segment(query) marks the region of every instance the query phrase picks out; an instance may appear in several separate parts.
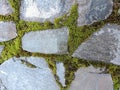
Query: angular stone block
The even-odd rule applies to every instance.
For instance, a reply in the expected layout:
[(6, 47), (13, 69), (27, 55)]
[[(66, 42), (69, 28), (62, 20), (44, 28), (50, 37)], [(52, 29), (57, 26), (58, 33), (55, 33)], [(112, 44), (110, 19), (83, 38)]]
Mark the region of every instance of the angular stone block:
[(72, 0), (22, 0), (21, 2), (21, 6), (20, 10), (21, 16), (20, 15), (21, 19), (28, 21), (33, 21), (40, 22), (49, 21), (54, 22), (54, 19), (63, 15), (69, 12), (69, 11), (71, 7), (74, 3), (76, 1)]
[(64, 27), (63, 28), (57, 29), (51, 29), (40, 31), (30, 32), (25, 34), (22, 39), (22, 46), (23, 50), (25, 50), (31, 52), (41, 53), (48, 54), (67, 54), (68, 52), (68, 47), (67, 45), (68, 41), (68, 37), (69, 33), (68, 28)]
[(77, 22), (78, 22), (78, 26), (80, 26), (92, 24), (95, 22), (97, 22), (101, 20), (103, 20), (107, 18), (108, 18), (112, 11), (113, 5), (113, 0), (77, 0), (78, 6), (78, 10), (79, 16)]
[(7, 0), (0, 0), (0, 15), (8, 15), (12, 14), (13, 10), (11, 6), (10, 5), (9, 1)]
[[(60, 90), (60, 89), (57, 84), (51, 70), (49, 68), (44, 58), (34, 57), (22, 57), (18, 58), (14, 57), (6, 61), (2, 64), (0, 66), (0, 86), (1, 84), (0, 88), (7, 88), (7, 89), (8, 90)], [(6, 89), (2, 89), (2, 90), (6, 90)]]
[(115, 64), (120, 65), (120, 58), (119, 60), (120, 56), (120, 25), (112, 24), (108, 24), (106, 25), (98, 31), (94, 33), (94, 34), (90, 36), (90, 38), (81, 44), (78, 48), (74, 53), (72, 56), (75, 57), (82, 59), (89, 60), (98, 61), (102, 61), (107, 63), (111, 63)]
[(16, 37), (17, 36), (17, 32), (15, 23), (13, 22), (2, 22), (1, 20), (0, 25), (0, 42), (8, 41)]
[(99, 70), (94, 68), (94, 67), (91, 66), (87, 68), (80, 68), (75, 74), (75, 78), (71, 84), (70, 89), (68, 90), (113, 90), (113, 82), (110, 74), (104, 74)]
[(59, 79), (59, 81), (62, 85), (64, 88), (66, 86), (65, 81), (65, 68), (63, 63), (61, 62), (57, 62), (56, 65), (56, 72)]

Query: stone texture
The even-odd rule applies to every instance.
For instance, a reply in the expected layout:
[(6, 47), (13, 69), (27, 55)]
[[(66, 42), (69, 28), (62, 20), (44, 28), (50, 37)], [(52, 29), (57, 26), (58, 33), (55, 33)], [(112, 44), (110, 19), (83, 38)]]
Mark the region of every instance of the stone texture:
[(12, 14), (13, 10), (11, 6), (10, 5), (8, 0), (0, 0), (0, 15), (8, 15)]
[(4, 47), (3, 45), (0, 45), (0, 55)]
[(30, 52), (34, 52), (48, 54), (67, 54), (68, 52), (67, 44), (68, 40), (68, 34), (69, 36), (68, 28), (64, 27), (63, 28), (57, 29), (50, 29), (42, 31), (38, 31), (26, 33), (23, 37), (22, 40), (22, 46), (23, 50), (29, 51)]
[(112, 11), (113, 4), (113, 0), (77, 0), (78, 4), (78, 11), (79, 15), (78, 19), (77, 23), (78, 21), (78, 26), (88, 25), (98, 21), (106, 19), (111, 13)]
[(17, 33), (16, 28), (16, 27), (15, 23), (11, 22), (2, 22), (1, 20), (0, 25), (0, 42), (7, 41), (8, 41), (16, 37), (17, 35), (16, 31)]
[(35, 21), (40, 22), (49, 21), (53, 22), (55, 18), (59, 17), (69, 12), (70, 9), (73, 4), (74, 4), (75, 0), (22, 0), (21, 3), (21, 7), (20, 11), (21, 15), (21, 19), (28, 21)]
[(101, 72), (99, 68), (97, 69), (91, 66), (90, 67), (84, 68), (80, 68), (75, 74), (75, 78), (71, 84), (70, 89), (68, 90), (113, 90), (113, 84), (112, 79), (110, 74), (103, 74), (102, 71)]
[(64, 88), (66, 86), (65, 81), (65, 68), (63, 63), (62, 62), (58, 62), (57, 61), (56, 66), (57, 71), (56, 72), (59, 79), (59, 81), (62, 85)]
[(108, 63), (112, 63), (115, 64), (120, 65), (120, 58), (119, 60), (120, 56), (120, 25), (112, 24), (109, 24), (105, 25), (102, 29), (101, 27), (100, 31), (95, 32), (88, 40), (82, 43), (74, 53), (72, 56), (75, 57), (88, 60), (99, 61), (103, 61)]
[(51, 70), (49, 68), (44, 58), (34, 57), (24, 57), (18, 58), (14, 57), (4, 62), (0, 67), (0, 88), (7, 88), (1, 90), (5, 90), (8, 89), (6, 90), (60, 90), (60, 89), (56, 83), (56, 82)]

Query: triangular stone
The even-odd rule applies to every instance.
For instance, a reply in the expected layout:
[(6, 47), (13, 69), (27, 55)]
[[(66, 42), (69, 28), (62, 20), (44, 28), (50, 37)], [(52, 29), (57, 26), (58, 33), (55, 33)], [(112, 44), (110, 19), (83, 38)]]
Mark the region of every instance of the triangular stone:
[(95, 32), (89, 39), (82, 43), (74, 53), (72, 56), (75, 57), (82, 59), (89, 60), (97, 61), (101, 61), (109, 63), (111, 63), (115, 64), (120, 65), (120, 25), (110, 24), (105, 25), (102, 29), (101, 27), (100, 31)]

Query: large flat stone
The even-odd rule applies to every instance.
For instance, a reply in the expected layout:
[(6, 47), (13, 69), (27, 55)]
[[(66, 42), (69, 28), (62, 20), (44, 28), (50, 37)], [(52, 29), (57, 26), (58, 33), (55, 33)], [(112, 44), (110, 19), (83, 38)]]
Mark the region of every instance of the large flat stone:
[(61, 62), (57, 62), (56, 65), (56, 72), (59, 79), (59, 81), (64, 88), (66, 86), (65, 81), (65, 68), (63, 63)]
[(2, 22), (1, 20), (0, 25), (0, 42), (7, 41), (8, 41), (16, 37), (17, 35), (16, 27), (15, 23), (11, 22)]
[(40, 22), (49, 21), (53, 22), (55, 18), (59, 17), (69, 12), (70, 9), (73, 4), (74, 4), (75, 0), (22, 0), (21, 2), (21, 6), (20, 10), (21, 16), (20, 15), (21, 19), (28, 21), (35, 21)]
[(80, 68), (75, 74), (75, 78), (71, 84), (70, 89), (68, 90), (113, 90), (113, 84), (112, 79), (110, 74), (103, 74), (101, 70), (100, 72), (100, 69), (95, 69), (94, 67), (90, 66), (91, 67), (84, 68)]
[(0, 15), (8, 15), (12, 14), (13, 10), (9, 3), (9, 0), (0, 0)]
[(67, 54), (68, 52), (68, 45), (67, 47), (68, 37), (69, 33), (68, 28), (64, 27), (63, 28), (57, 29), (52, 29), (40, 31), (30, 32), (25, 34), (22, 39), (22, 46), (23, 50), (29, 51), (30, 52), (34, 52), (48, 54)]
[(120, 65), (120, 58), (119, 60), (120, 56), (120, 25), (112, 24), (109, 24), (105, 25), (102, 29), (101, 27), (100, 31), (95, 32), (89, 39), (82, 43), (74, 53), (72, 56), (75, 57), (82, 59), (89, 60), (97, 61), (101, 61), (109, 63), (111, 63), (115, 64)]
[(77, 22), (78, 22), (78, 26), (88, 25), (98, 21), (103, 20), (107, 18), (108, 18), (112, 11), (113, 5), (113, 0), (77, 0), (78, 4), (78, 10), (79, 16)]
[[(44, 58), (34, 57), (24, 57), (18, 58), (14, 57), (6, 61), (1, 65), (0, 64), (0, 90), (60, 90), (60, 89), (56, 83), (56, 82), (51, 70), (49, 68)], [(5, 89), (1, 89), (2, 88), (7, 88)]]

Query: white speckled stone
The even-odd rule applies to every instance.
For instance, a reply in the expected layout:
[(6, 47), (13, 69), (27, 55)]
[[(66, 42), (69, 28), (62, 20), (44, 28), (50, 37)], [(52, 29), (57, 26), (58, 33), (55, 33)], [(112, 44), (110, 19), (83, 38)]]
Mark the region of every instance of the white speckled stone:
[(63, 63), (62, 62), (58, 62), (57, 61), (56, 66), (57, 71), (56, 72), (59, 79), (59, 81), (62, 85), (64, 88), (66, 86), (65, 81), (65, 68)]
[[(98, 69), (95, 69), (95, 68), (91, 66), (87, 68), (80, 68), (75, 74), (75, 78), (71, 84), (70, 89), (68, 90), (113, 90), (113, 84), (112, 79), (110, 74), (102, 74), (102, 72)], [(101, 73), (99, 73), (100, 71)]]
[(1, 20), (0, 25), (0, 42), (7, 41), (8, 41), (16, 37), (17, 35), (16, 27), (15, 23), (11, 22), (2, 22)]
[(112, 63), (118, 65), (120, 65), (120, 25), (112, 24), (108, 24), (104, 26), (103, 25), (103, 29), (102, 27), (99, 31), (96, 32), (92, 35), (91, 36), (89, 39), (82, 43), (74, 53), (72, 56), (75, 57), (82, 59), (89, 60), (98, 61), (102, 61), (108, 63)]
[(77, 22), (78, 22), (78, 26), (80, 26), (92, 24), (95, 22), (106, 19), (111, 13), (112, 12), (113, 4), (113, 0), (77, 0), (78, 4), (78, 10), (79, 16)]
[(21, 3), (21, 7), (20, 11), (21, 15), (21, 19), (28, 21), (35, 21), (40, 22), (49, 21), (53, 22), (55, 18), (59, 17), (69, 12), (70, 9), (73, 4), (74, 4), (75, 0), (22, 0)]
[(4, 46), (2, 45), (0, 45), (0, 55), (1, 53), (4, 48)]
[(8, 0), (0, 0), (0, 15), (8, 15), (12, 14), (13, 10), (11, 6), (10, 5)]
[[(0, 88), (6, 88), (8, 90), (60, 90), (60, 89), (57, 84), (51, 70), (49, 68), (44, 58), (34, 57), (28, 57), (16, 58), (14, 57), (6, 61), (1, 65), (0, 66), (0, 84), (1, 82), (2, 86), (0, 86)], [(36, 68), (32, 68), (31, 66), (31, 68), (24, 64), (23, 63), (24, 60), (27, 64), (28, 62), (36, 66)], [(6, 90), (4, 89), (3, 89), (1, 90)]]
[(51, 29), (40, 31), (30, 32), (25, 34), (22, 39), (22, 46), (23, 50), (25, 50), (30, 52), (34, 52), (48, 54), (67, 54), (68, 52), (68, 45), (67, 47), (68, 37), (69, 33), (68, 28), (64, 27), (63, 28), (55, 29)]

